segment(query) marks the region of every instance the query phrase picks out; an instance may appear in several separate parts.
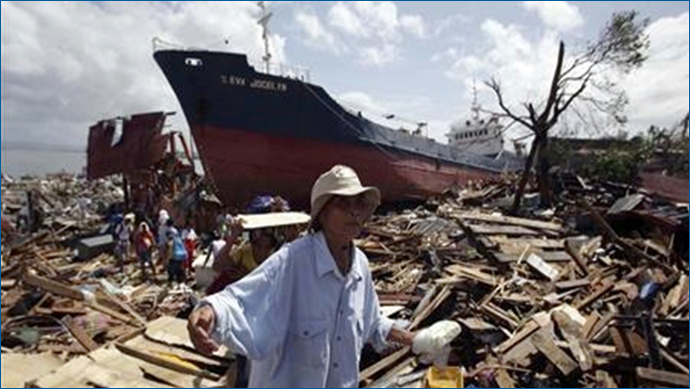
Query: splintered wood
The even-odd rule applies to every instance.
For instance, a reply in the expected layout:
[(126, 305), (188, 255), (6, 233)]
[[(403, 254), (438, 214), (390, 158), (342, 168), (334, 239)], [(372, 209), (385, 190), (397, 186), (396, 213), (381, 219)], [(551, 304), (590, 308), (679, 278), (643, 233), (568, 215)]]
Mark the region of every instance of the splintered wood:
[[(688, 343), (688, 286), (687, 265), (678, 268), (669, 255), (668, 243), (662, 246), (650, 239), (630, 239), (617, 232), (593, 206), (575, 208), (579, 215), (591, 216), (589, 232), (599, 227), (603, 235), (584, 235), (553, 216), (550, 220), (503, 215), (499, 212), (465, 208), (456, 199), (432, 205), (431, 211), (423, 207), (397, 214), (376, 217), (368, 226), (369, 234), (357, 243), (369, 256), (376, 287), (392, 318), (410, 320), (413, 325), (422, 327), (440, 319), (453, 319), (462, 323), (464, 331), (452, 348), (449, 362), (475, 372), (466, 376), (466, 381), (481, 387), (559, 386), (578, 387), (608, 386), (673, 385), (687, 379)], [(403, 348), (362, 370), (362, 384), (394, 386), (398, 380), (408, 382), (401, 374), (411, 374), (406, 357), (410, 351)], [(438, 307), (430, 303), (441, 286), (450, 293)], [(662, 365), (649, 369), (654, 354)], [(651, 315), (651, 326), (643, 321)], [(473, 204), (480, 196), (470, 196)], [(649, 342), (650, 336), (662, 341)], [(668, 342), (669, 337), (680, 341)]]

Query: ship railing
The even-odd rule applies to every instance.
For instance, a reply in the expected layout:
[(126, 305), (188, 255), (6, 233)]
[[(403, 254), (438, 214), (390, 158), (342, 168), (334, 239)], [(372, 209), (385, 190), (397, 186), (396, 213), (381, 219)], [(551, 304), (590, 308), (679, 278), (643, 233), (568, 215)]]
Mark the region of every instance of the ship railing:
[[(310, 82), (310, 70), (306, 67), (284, 63), (271, 62), (266, 69), (266, 63), (262, 60), (256, 60), (247, 55), (248, 62), (256, 69), (261, 69), (267, 74), (288, 78), (305, 82)], [(154, 52), (165, 50), (205, 50), (193, 47), (188, 47), (166, 41), (155, 36), (152, 40), (152, 46)]]

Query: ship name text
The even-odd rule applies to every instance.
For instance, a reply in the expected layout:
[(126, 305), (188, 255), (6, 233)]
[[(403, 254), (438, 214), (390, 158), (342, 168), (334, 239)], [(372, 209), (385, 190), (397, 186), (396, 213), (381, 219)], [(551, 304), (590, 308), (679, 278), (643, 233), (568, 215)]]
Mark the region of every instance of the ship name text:
[(287, 84), (263, 79), (253, 79), (249, 80), (246, 78), (233, 75), (221, 75), (221, 84), (230, 86), (247, 87), (267, 90), (279, 92), (287, 92)]

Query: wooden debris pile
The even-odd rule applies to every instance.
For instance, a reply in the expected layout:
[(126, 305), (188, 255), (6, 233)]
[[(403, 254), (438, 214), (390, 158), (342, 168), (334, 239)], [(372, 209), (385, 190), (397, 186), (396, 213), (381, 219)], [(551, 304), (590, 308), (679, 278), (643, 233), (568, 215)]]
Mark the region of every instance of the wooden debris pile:
[(133, 257), (125, 266), (124, 271), (120, 272), (111, 253), (103, 253), (88, 261), (77, 261), (73, 251), (55, 240), (53, 232), (48, 229), (2, 247), (2, 342), (3, 352), (39, 353), (51, 352), (64, 354), (66, 358), (87, 353), (140, 329), (148, 322), (162, 315), (176, 315), (189, 311), (196, 301), (196, 293), (183, 284), (172, 287), (166, 286), (163, 272), (159, 270), (159, 280), (143, 281), (137, 261)]
[[(591, 190), (597, 196), (575, 195), (557, 212), (536, 212), (530, 217), (509, 217), (492, 208), (467, 207), (459, 197), (410, 211), (377, 218), (369, 225), (367, 237), (357, 243), (368, 255), (384, 314), (410, 322), (413, 331), (441, 319), (454, 319), (461, 323), (464, 331), (453, 344), (449, 364), (465, 368), (465, 383), (483, 387), (559, 387), (611, 387), (686, 386), (688, 381), (688, 298), (687, 207), (660, 206), (644, 196), (616, 199)], [(408, 387), (420, 384), (425, 368), (418, 365), (408, 349), (396, 351), (376, 363), (366, 363), (361, 376), (363, 385), (374, 387)], [(505, 190), (484, 188), (468, 197), (472, 202)]]

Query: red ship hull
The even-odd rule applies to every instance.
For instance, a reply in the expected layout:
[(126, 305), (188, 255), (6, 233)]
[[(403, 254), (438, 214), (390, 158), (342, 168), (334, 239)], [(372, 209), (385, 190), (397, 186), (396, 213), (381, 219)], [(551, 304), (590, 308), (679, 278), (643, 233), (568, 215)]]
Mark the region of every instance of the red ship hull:
[(205, 170), (221, 199), (225, 204), (242, 204), (258, 194), (280, 195), (300, 204), (308, 204), (312, 185), (319, 175), (337, 164), (347, 164), (357, 171), (364, 185), (373, 185), (380, 189), (384, 200), (420, 199), (439, 193), (453, 185), (462, 185), (470, 181), (478, 181), (499, 176), (483, 170), (451, 165), (415, 155), (407, 155), (373, 146), (349, 145), (309, 139), (299, 139), (224, 128), (204, 126), (191, 128)]

